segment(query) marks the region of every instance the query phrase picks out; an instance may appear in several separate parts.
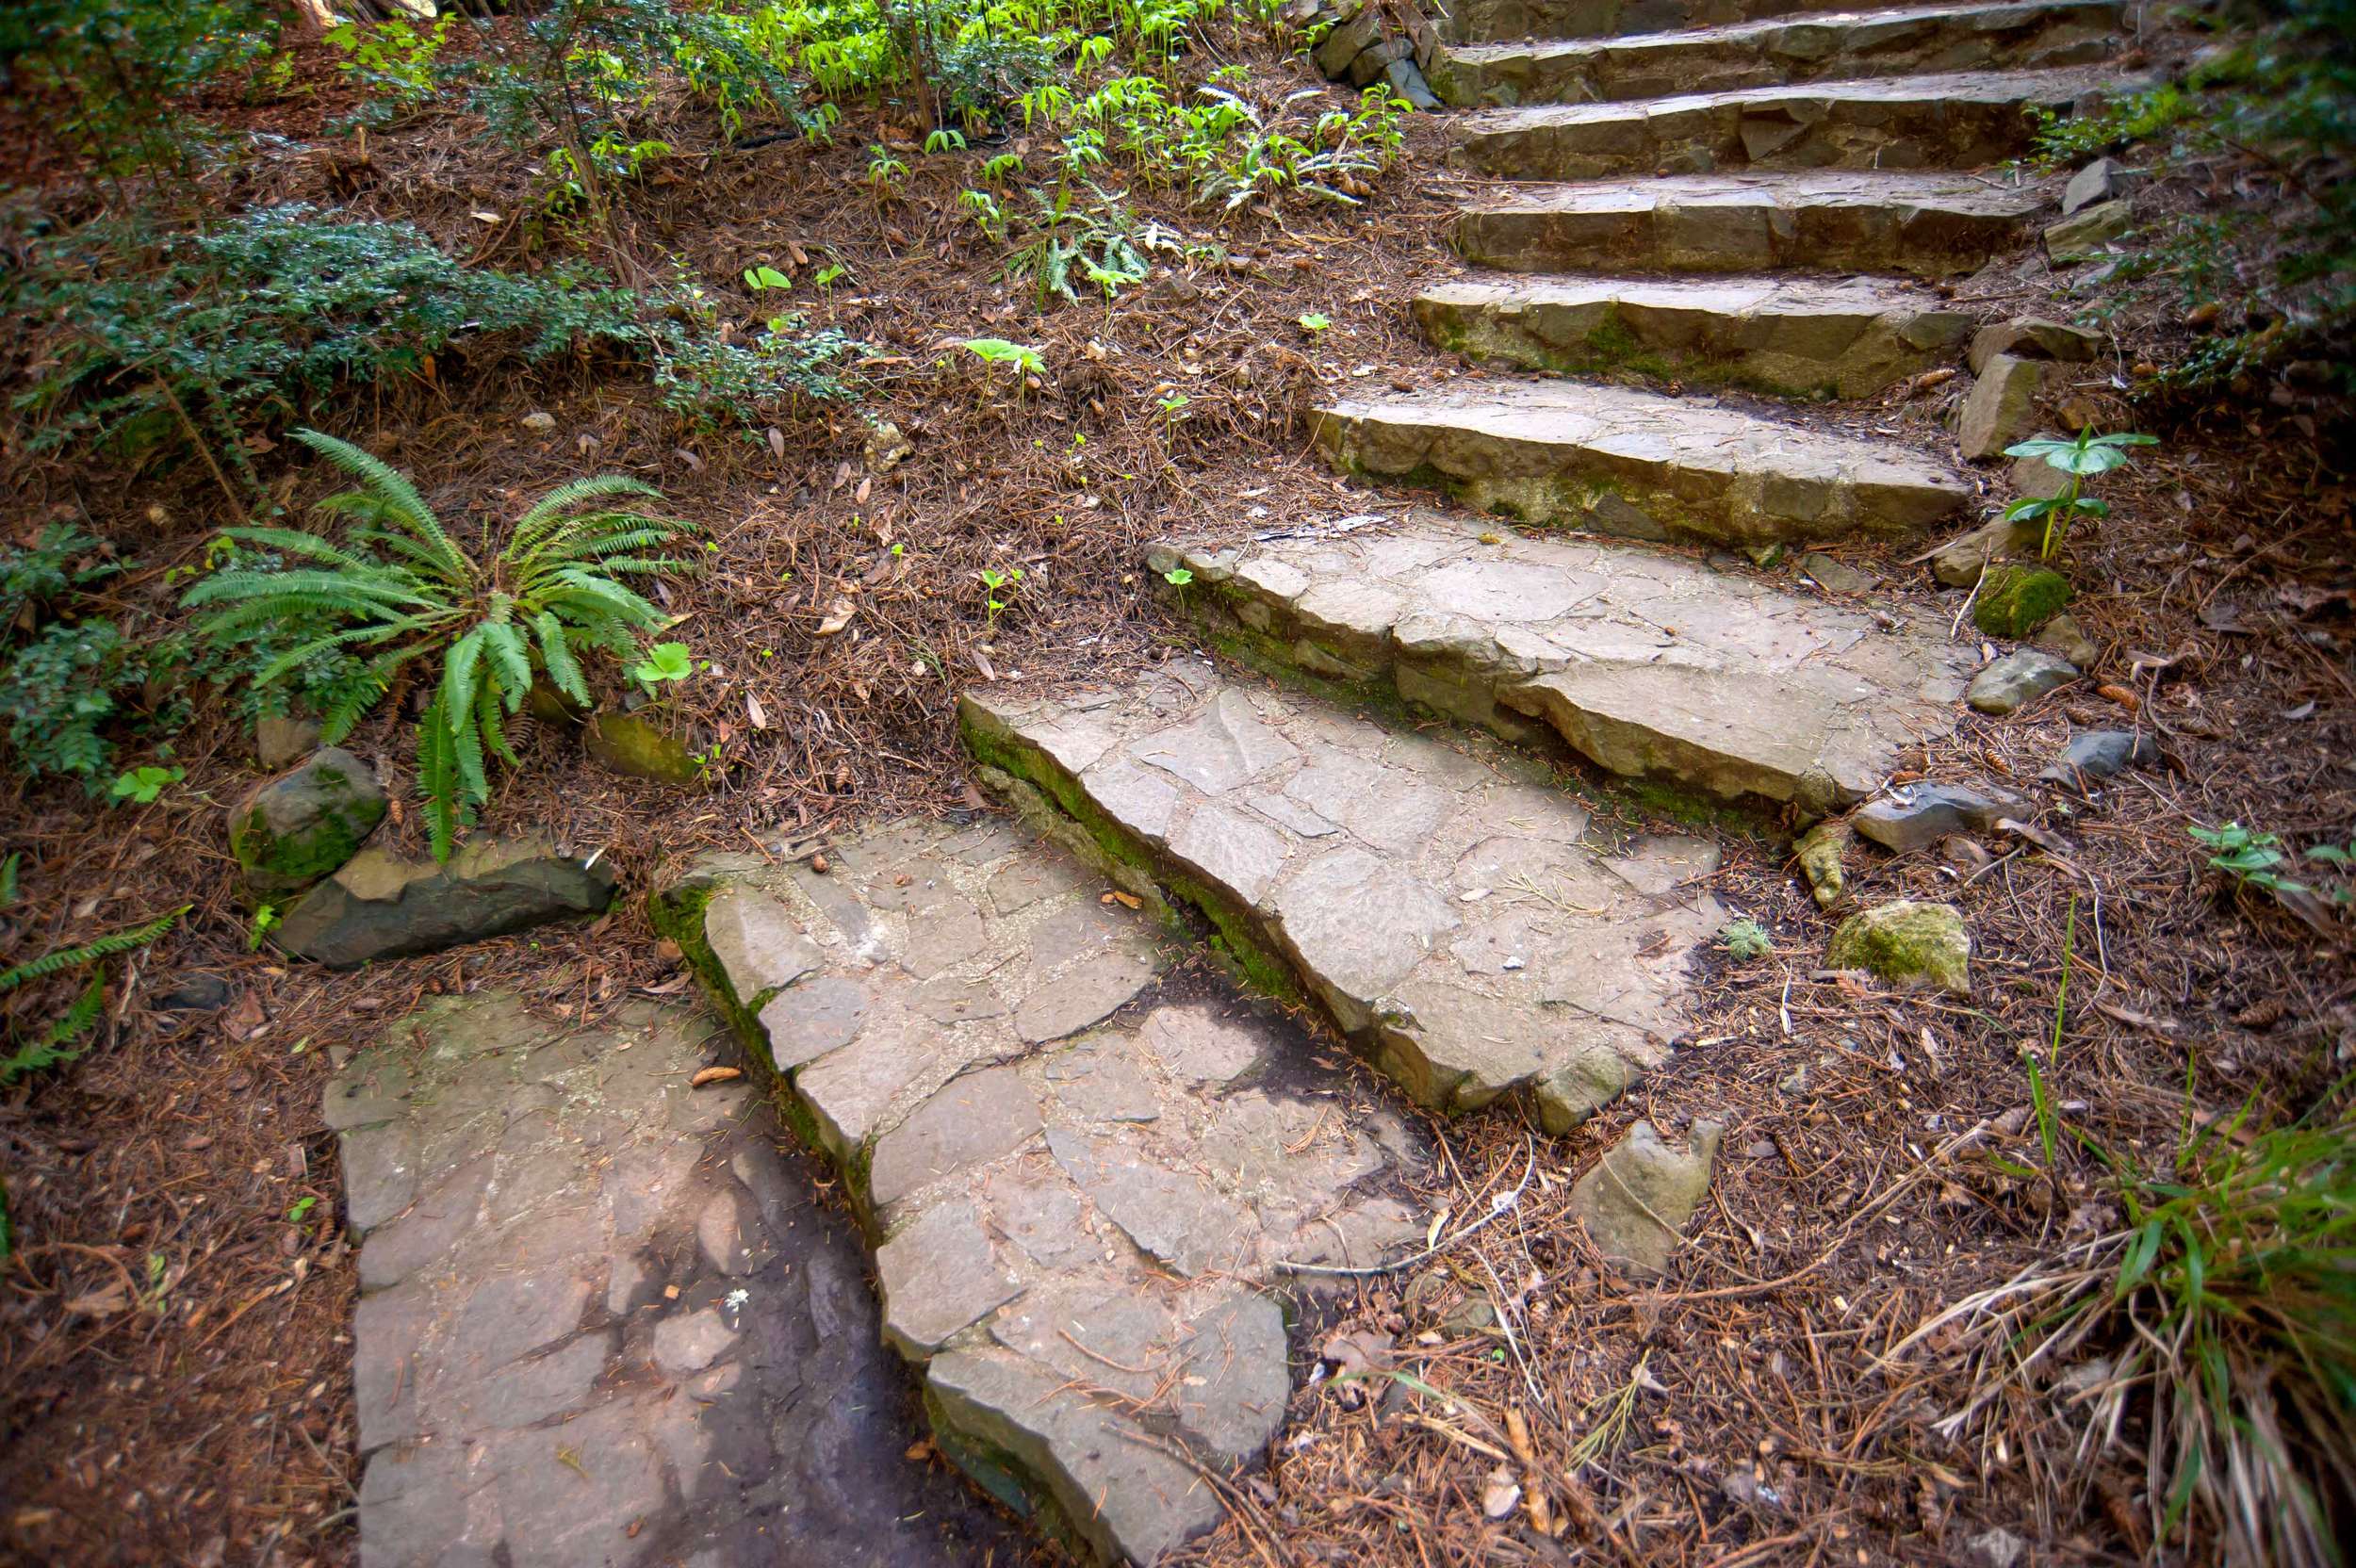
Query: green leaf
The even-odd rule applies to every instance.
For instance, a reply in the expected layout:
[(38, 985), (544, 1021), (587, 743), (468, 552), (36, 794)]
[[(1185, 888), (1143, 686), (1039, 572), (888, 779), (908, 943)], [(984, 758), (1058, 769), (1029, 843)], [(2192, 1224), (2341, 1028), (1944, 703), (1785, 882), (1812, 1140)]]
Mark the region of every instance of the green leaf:
[(185, 777), (185, 770), (179, 767), (141, 766), (120, 775), (113, 780), (109, 790), (110, 798), (119, 802), (126, 800), (142, 805), (155, 802), (167, 786)]
[(743, 275), (747, 286), (755, 290), (771, 289), (792, 289), (794, 281), (788, 276), (765, 265), (761, 265), (745, 270)]
[(1332, 324), (1330, 318), (1323, 314), (1314, 312), (1301, 315), (1297, 318), (1298, 324), (1305, 331), (1313, 334), (1321, 333), (1329, 329)]
[(692, 653), (686, 644), (671, 642), (654, 645), (646, 650), (646, 657), (627, 672), (631, 678), (650, 689), (659, 684), (685, 680), (693, 672)]

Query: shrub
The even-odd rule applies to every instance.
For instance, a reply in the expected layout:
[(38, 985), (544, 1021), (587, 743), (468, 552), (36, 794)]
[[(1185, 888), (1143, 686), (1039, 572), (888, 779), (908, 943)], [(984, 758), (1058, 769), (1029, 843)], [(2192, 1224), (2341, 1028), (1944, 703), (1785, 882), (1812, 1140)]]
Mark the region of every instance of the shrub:
[(224, 647), (251, 644), (289, 612), (317, 617), (334, 629), (275, 658), (253, 678), (265, 687), (324, 651), (364, 653), (366, 678), (322, 717), (322, 741), (335, 744), (419, 661), (440, 661), (432, 698), (419, 723), (418, 768), (434, 855), (447, 860), (457, 826), (488, 798), (487, 759), (519, 765), (509, 730), (534, 682), (542, 678), (579, 705), (592, 701), (581, 659), (589, 648), (625, 656), (667, 617), (618, 579), (687, 570), (688, 563), (653, 554), (686, 531), (684, 524), (649, 515), (635, 504), (659, 494), (642, 482), (613, 474), (572, 482), (547, 495), (519, 518), (486, 568), (461, 548), (407, 479), (380, 460), (347, 443), (307, 429), (296, 438), (359, 481), (362, 488), (330, 497), (318, 510), (359, 523), (340, 546), (317, 533), (280, 528), (240, 528), (224, 531), (241, 545), (283, 552), (305, 564), (276, 571), (238, 565), (217, 572), (185, 596), (189, 607), (222, 606), (202, 624), (205, 636)]
[[(152, 681), (185, 662), (186, 647), (174, 638), (148, 645), (127, 636), (111, 618), (91, 618), (74, 622), (52, 622), (8, 654), (0, 668), (0, 720), (7, 721), (8, 744), (19, 766), (28, 773), (72, 776), (94, 789), (112, 773), (113, 747), (107, 731), (138, 710), (139, 697)], [(167, 731), (179, 727), (189, 714), (185, 698), (173, 697), (140, 718), (147, 727)]]

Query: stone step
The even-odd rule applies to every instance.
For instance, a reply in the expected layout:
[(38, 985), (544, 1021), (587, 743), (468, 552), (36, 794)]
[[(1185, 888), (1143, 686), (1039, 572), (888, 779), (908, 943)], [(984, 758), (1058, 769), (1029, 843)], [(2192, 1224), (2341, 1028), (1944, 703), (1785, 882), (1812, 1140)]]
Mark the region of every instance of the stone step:
[(1737, 545), (1913, 533), (1957, 511), (1974, 494), (1970, 480), (1900, 444), (1802, 428), (1694, 399), (1562, 382), (1498, 380), (1436, 390), (1335, 401), (1312, 413), (1314, 435), (1341, 466), (1370, 478), (1439, 487), (1469, 507), (1533, 524), (1576, 527), (1624, 537)]
[(1686, 1031), (1689, 961), (1725, 923), (1726, 910), (1696, 885), (1717, 866), (1714, 844), (1682, 837), (1613, 838), (1536, 765), (1472, 734), (1470, 752), (1221, 678), (1198, 662), (1175, 659), (1142, 683), (1047, 696), (970, 689), (961, 699), (960, 722), (988, 785), (1073, 822), (1117, 861), (1137, 868), (1215, 927), (1222, 946), (1268, 988), (1302, 993), (1418, 1103), (1444, 1113), (1473, 1111), (1509, 1093), (1527, 1093), (1547, 1130), (1562, 1132), (1617, 1095)]
[(1797, 591), (1638, 546), (1482, 532), (1477, 523), (1418, 509), (1396, 525), (1293, 530), (1231, 547), (1156, 547), (1153, 569), (1192, 572), (1181, 601), (1219, 648), (1279, 676), (1341, 684), (1371, 700), (1399, 699), (1526, 743), (1550, 728), (1579, 754), (1607, 771), (1726, 800), (1794, 804), (1819, 814), (1865, 797), (1882, 784), (1907, 745), (1952, 733), (1977, 656), (1933, 624), (1887, 629), (1875, 611), (1852, 600)]
[(1218, 1525), (1223, 1510), (1197, 1466), (1223, 1476), (1254, 1464), (1284, 1420), (1290, 1388), (1282, 1293), (1316, 1285), (1302, 1267), (1372, 1265), (1422, 1238), (1402, 1181), (1424, 1166), (1427, 1146), (1375, 1088), (1279, 1015), (1197, 977), (1166, 991), (1168, 912), (1140, 877), (1129, 907), (1076, 858), (1001, 816), (894, 824), (824, 848), (706, 858), (652, 901), (657, 926), (679, 941), (785, 1116), (836, 1166), (874, 1250), (885, 1341), (921, 1372), (938, 1447), (1007, 1507), (1101, 1561), (1149, 1563)]
[(1430, 287), (1412, 303), (1417, 323), (1434, 345), (1478, 358), (1559, 373), (1734, 385), (1779, 396), (1862, 398), (1959, 354), (1978, 323), (1930, 291), (1889, 280), (1751, 277), (1689, 280), (1642, 280), (1550, 276), (1530, 279), (1467, 279)]
[(1665, 176), (1644, 180), (1523, 187), (1475, 202), (1459, 214), (1455, 246), (1467, 260), (1513, 271), (1644, 270), (1690, 272), (1747, 272), (1802, 267), (1827, 271), (1900, 272), (1937, 277), (1970, 271), (2020, 240), (2053, 193), (2039, 186), (2014, 186), (1970, 175), (1812, 171), (1782, 173)]
[(2038, 127), (2029, 109), (2063, 112), (2083, 97), (2117, 84), (2108, 70), (1968, 73), (1751, 88), (1628, 103), (1545, 105), (1475, 112), (1457, 121), (1452, 161), (1481, 175), (1515, 180), (1579, 180), (1612, 174), (1698, 173), (1748, 168), (1886, 170), (1979, 168), (2028, 151)]
[(2047, 69), (2089, 64), (2107, 58), (2125, 23), (2122, 0), (2020, 0), (2016, 3), (1948, 5), (1777, 18), (1693, 30), (1613, 38), (1443, 46), (1427, 74), (1441, 98), (1458, 106), (1625, 101), (1853, 77), (2010, 68)]
[(1639, 35), (1855, 8), (1857, 0), (1456, 0), (1450, 36), (1466, 43), (1539, 38), (1572, 39)]

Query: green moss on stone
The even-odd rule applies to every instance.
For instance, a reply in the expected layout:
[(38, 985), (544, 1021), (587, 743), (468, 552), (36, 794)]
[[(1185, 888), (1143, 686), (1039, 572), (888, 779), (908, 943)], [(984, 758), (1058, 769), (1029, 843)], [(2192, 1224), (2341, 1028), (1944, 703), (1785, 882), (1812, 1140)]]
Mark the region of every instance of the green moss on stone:
[(1973, 607), (1974, 624), (1986, 634), (2015, 640), (2025, 639), (2059, 612), (2074, 595), (2070, 582), (2054, 570), (2019, 565), (2001, 565), (1988, 569)]
[(807, 1148), (823, 1154), (826, 1152), (816, 1119), (793, 1088), (789, 1076), (778, 1071), (758, 1013), (775, 994), (774, 988), (747, 1000), (738, 998), (723, 968), (711, 949), (705, 934), (705, 911), (724, 884), (717, 880), (692, 879), (648, 894), (646, 906), (655, 933), (677, 943), (700, 989), (732, 1032), (766, 1098)]
[(1900, 901), (1854, 915), (1835, 932), (1826, 956), (1835, 969), (1861, 969), (1895, 982), (1925, 978), (1953, 992), (1969, 994), (1968, 964), (1971, 945), (1961, 910), (1950, 904)]

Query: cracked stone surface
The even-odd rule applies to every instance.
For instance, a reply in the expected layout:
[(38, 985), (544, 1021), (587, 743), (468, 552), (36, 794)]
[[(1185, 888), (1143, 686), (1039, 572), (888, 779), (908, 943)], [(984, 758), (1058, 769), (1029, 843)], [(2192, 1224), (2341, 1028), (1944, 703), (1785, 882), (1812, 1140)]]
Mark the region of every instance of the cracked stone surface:
[[(1083, 801), (1121, 850), (1193, 900), (1271, 973), (1285, 973), (1416, 1102), (1448, 1112), (1473, 1111), (1508, 1093), (1527, 1093), (1549, 1130), (1566, 1130), (1663, 1058), (1681, 1031), (1689, 956), (1725, 923), (1723, 907), (1698, 885), (1716, 865), (1714, 850), (1698, 841), (1611, 842), (1545, 773), (1474, 735), (1474, 755), (1218, 678), (1200, 664), (1176, 660), (1131, 692), (1088, 690), (1052, 699), (969, 692), (961, 709), (970, 743), (997, 770), (986, 778), (1020, 795)], [(1138, 1182), (1123, 1197), (1136, 1213), (1138, 1244), (1156, 1249), (1186, 1195)], [(1121, 1167), (1121, 1134), (1055, 1148), (1085, 1184)], [(1185, 1273), (1220, 1258), (1217, 1215), (1169, 1244), (1164, 1259)]]
[(1458, 122), (1453, 157), (1462, 167), (1494, 178), (1569, 180), (1663, 171), (1691, 173), (1739, 168), (1884, 170), (1978, 167), (2017, 155), (2031, 148), (2037, 125), (2028, 110), (2065, 111), (2079, 99), (2118, 81), (2106, 68), (2053, 71), (1960, 73), (1746, 88), (1625, 103), (1544, 105), (1474, 112)]
[(518, 1568), (766, 1564), (787, 1560), (909, 1568), (969, 1564), (1010, 1542), (1006, 1527), (945, 1471), (909, 1464), (902, 1454), (915, 1434), (899, 1364), (882, 1344), (855, 1233), (815, 1204), (775, 1120), (744, 1082), (691, 1088), (688, 1078), (713, 1058), (716, 1027), (696, 1010), (631, 1000), (602, 1024), (577, 1029), (536, 1016), (508, 993), (436, 999), (342, 1063), (326, 1090), (326, 1120), (339, 1133), (352, 1228), (363, 1233), (354, 1356), (362, 1477), (357, 1514), (363, 1568), (498, 1562)]
[(1623, 537), (1732, 544), (1827, 541), (1854, 535), (1906, 535), (1926, 528), (1961, 508), (1972, 495), (1970, 480), (1900, 442), (1855, 437), (1760, 417), (1694, 399), (1556, 381), (1491, 381), (1432, 391), (1335, 400), (1314, 411), (1313, 433), (1337, 464), (1367, 476), (1440, 486), (1465, 506), (1531, 523), (1579, 527)]
[[(729, 1016), (747, 1020), (794, 1119), (808, 1124), (840, 1169), (875, 1248), (885, 1341), (923, 1375), (925, 1407), (941, 1450), (1006, 1504), (1101, 1559), (1149, 1563), (1217, 1524), (1221, 1508), (1193, 1466), (1255, 1464), (1283, 1422), (1290, 1383), (1280, 1294), (1315, 1285), (1286, 1264), (1374, 1263), (1421, 1233), (1396, 1189), (1424, 1154), (1379, 1086), (1266, 1009), (1201, 976), (1170, 979), (1151, 903), (1123, 904), (1074, 857), (1005, 819), (985, 814), (966, 823), (900, 822), (826, 847), (828, 870), (745, 856), (707, 858), (662, 898), (662, 907), (699, 919), (704, 979)], [(1168, 758), (1172, 791), (1239, 780), (1269, 758), (1248, 747)], [(826, 1019), (826, 1050), (812, 1052), (811, 1015)], [(1151, 812), (1155, 794), (1135, 787), (1135, 809)]]
[(1442, 348), (1531, 369), (1742, 386), (1794, 397), (1865, 397), (1954, 357), (1977, 322), (1924, 289), (1890, 280), (1742, 278), (1667, 280), (1544, 277), (1532, 279), (1467, 279), (1430, 287), (1413, 302), (1414, 315), (1427, 337)]
[(1511, 271), (1647, 270), (1690, 272), (1748, 272), (1803, 266), (1831, 271), (1891, 271), (1933, 277), (1971, 271), (2018, 240), (2053, 194), (2045, 186), (2000, 187), (1961, 174), (1807, 171), (1660, 176), (1642, 180), (1518, 186), (1468, 204), (1456, 220), (1455, 248), (1468, 261)]
[(1441, 48), (1429, 74), (1432, 88), (1445, 101), (1461, 106), (1614, 101), (1742, 89), (1874, 74), (2058, 67), (2094, 63), (2107, 56), (2125, 9), (2117, 0), (2026, 0), (2022, 3), (1933, 6), (1766, 19), (1695, 29), (1590, 40), (1557, 37), (1547, 41), (1470, 44)]
[(1418, 512), (1395, 528), (1304, 531), (1226, 548), (1160, 547), (1148, 557), (1156, 572), (1184, 565), (1195, 580), (1184, 601), (1217, 634), (1243, 639), (1253, 658), (1327, 679), (1380, 682), (1412, 702), (1521, 741), (1544, 724), (1595, 763), (1624, 776), (1662, 779), (1727, 798), (1753, 796), (1823, 811), (1873, 792), (1907, 744), (1953, 731), (1975, 656), (1933, 626), (1887, 630), (1869, 612), (1640, 547), (1582, 540), (1487, 535), (1459, 518)]

